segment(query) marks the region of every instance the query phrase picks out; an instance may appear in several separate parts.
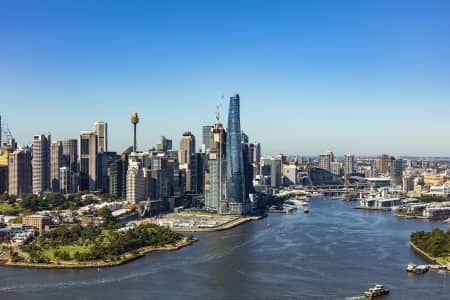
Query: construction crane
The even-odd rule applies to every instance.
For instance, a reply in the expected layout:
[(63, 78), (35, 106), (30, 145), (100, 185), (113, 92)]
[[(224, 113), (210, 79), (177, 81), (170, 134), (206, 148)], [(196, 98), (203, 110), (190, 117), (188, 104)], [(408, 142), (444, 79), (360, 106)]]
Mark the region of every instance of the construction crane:
[(4, 145), (12, 147), (14, 150), (15, 146), (15, 140), (8, 126), (8, 124), (2, 124), (4, 125), (0, 125), (0, 131), (2, 131), (0, 134), (0, 146), (2, 146)]
[(216, 107), (216, 117), (217, 123), (220, 123), (220, 113), (222, 106), (224, 97), (223, 94), (219, 103)]

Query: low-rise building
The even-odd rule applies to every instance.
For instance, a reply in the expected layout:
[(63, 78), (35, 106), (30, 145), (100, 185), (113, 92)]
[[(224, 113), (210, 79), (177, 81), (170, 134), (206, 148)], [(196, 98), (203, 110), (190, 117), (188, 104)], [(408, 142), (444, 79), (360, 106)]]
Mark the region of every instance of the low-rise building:
[(29, 241), (31, 241), (37, 233), (36, 229), (30, 226), (22, 224), (14, 224), (0, 229), (0, 237), (4, 237), (8, 238), (11, 242), (12, 243), (17, 243), (23, 245)]
[(47, 226), (51, 225), (51, 218), (50, 216), (38, 215), (31, 215), (23, 217), (23, 218), (22, 224), (30, 226), (34, 228), (35, 228), (40, 231), (44, 230), (45, 226)]

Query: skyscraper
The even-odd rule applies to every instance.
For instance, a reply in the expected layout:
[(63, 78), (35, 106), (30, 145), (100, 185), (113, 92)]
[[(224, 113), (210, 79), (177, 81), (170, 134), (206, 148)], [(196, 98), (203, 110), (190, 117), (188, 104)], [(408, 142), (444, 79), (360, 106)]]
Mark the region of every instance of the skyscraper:
[(61, 141), (53, 141), (51, 144), (51, 149), (50, 160), (51, 158), (50, 167), (50, 182), (51, 190), (54, 192), (59, 192), (60, 190), (60, 168), (63, 167), (64, 160), (63, 157), (63, 146)]
[(78, 172), (78, 141), (75, 139), (65, 139), (63, 142), (63, 161), (64, 166), (68, 167), (72, 172)]
[(210, 149), (210, 144), (212, 132), (213, 126), (208, 125), (202, 127), (202, 152), (205, 153), (206, 153), (207, 150)]
[(0, 147), (0, 193), (5, 193), (8, 189), (8, 183), (9, 177), (8, 173), (9, 163), (9, 156), (12, 151), (13, 150), (7, 147)]
[(109, 184), (109, 193), (117, 197), (126, 198), (126, 182), (128, 166), (128, 154), (123, 153), (119, 159), (114, 161), (108, 166)]
[(267, 184), (271, 186), (272, 187), (279, 187), (282, 183), (281, 177), (282, 175), (282, 162), (280, 158), (276, 158), (271, 156), (269, 157), (265, 157), (261, 159), (261, 175), (270, 180)]
[(226, 153), (227, 161), (227, 196), (230, 215), (231, 214), (241, 215), (246, 213), (246, 202), (244, 172), (244, 167), (240, 121), (240, 99), (238, 93), (234, 96), (230, 97), (230, 102), (228, 114), (227, 149)]
[(186, 170), (186, 191), (196, 192), (196, 188), (197, 182), (196, 178), (196, 174), (195, 140), (195, 136), (190, 132), (185, 132), (182, 136), (180, 142), (180, 146), (178, 154), (179, 158), (178, 157), (179, 163), (179, 168)]
[(172, 141), (171, 139), (167, 139), (165, 136), (161, 136), (160, 142), (157, 145), (157, 151), (164, 151), (164, 152), (172, 149)]
[(402, 185), (403, 165), (403, 160), (401, 159), (396, 159), (392, 156), (390, 163), (390, 169), (389, 171), (391, 188), (395, 189), (400, 186)]
[(18, 149), (9, 155), (9, 168), (8, 172), (9, 178), (9, 186), (8, 191), (10, 195), (15, 195), (21, 197), (25, 193), (32, 193), (32, 176), (31, 153), (28, 149)]
[(321, 168), (327, 170), (331, 172), (331, 163), (334, 162), (334, 155), (332, 151), (327, 151), (327, 152), (319, 157), (319, 168)]
[(79, 170), (80, 190), (83, 191), (89, 190), (90, 191), (96, 190), (97, 172), (97, 162), (98, 146), (97, 135), (92, 131), (81, 131), (79, 139)]
[(35, 135), (33, 139), (32, 148), (32, 172), (33, 176), (32, 179), (33, 193), (38, 194), (45, 192), (50, 190), (50, 147), (51, 139), (50, 134), (46, 136), (42, 134), (40, 135)]
[(75, 173), (68, 167), (64, 166), (59, 169), (59, 184), (60, 192), (65, 194), (68, 193), (75, 193), (77, 190), (77, 184), (76, 180), (77, 178)]
[(354, 155), (351, 155), (349, 154), (344, 156), (344, 174), (346, 175), (350, 174), (355, 173), (355, 159)]
[(130, 161), (129, 164), (127, 174), (126, 200), (131, 203), (137, 203), (145, 200), (145, 190), (146, 192), (145, 183), (145, 179), (143, 169), (141, 163), (138, 161)]
[(217, 211), (218, 213), (223, 214), (228, 213), (228, 204), (226, 194), (226, 137), (227, 139), (226, 132), (222, 124), (215, 124), (211, 131), (210, 141), (208, 142), (210, 150), (208, 154), (208, 158), (205, 173), (205, 183), (204, 187), (205, 199), (205, 206), (207, 210)]
[(389, 165), (390, 159), (389, 155), (385, 154), (382, 154), (379, 158), (379, 162), (378, 160), (379, 166), (379, 173), (382, 174), (387, 175), (389, 172)]
[(97, 136), (98, 148), (98, 153), (101, 153), (108, 152), (108, 129), (107, 122), (101, 121), (94, 123), (94, 131)]

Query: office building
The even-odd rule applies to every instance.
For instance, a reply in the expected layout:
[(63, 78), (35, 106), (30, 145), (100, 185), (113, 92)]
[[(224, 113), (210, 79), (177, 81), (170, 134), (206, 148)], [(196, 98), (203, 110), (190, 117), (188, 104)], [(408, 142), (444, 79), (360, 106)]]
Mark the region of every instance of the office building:
[(230, 214), (240, 215), (246, 213), (246, 206), (247, 196), (245, 192), (244, 164), (242, 146), (242, 140), (240, 122), (240, 99), (238, 94), (230, 98), (230, 102), (228, 114), (227, 143), (226, 158), (227, 156), (227, 197)]
[(27, 149), (19, 148), (9, 155), (9, 165), (8, 174), (9, 178), (8, 182), (9, 186), (8, 191), (10, 195), (15, 195), (21, 197), (25, 193), (32, 193), (32, 175), (31, 152)]
[(78, 171), (78, 141), (75, 139), (66, 139), (64, 140), (63, 141), (63, 165), (69, 168), (72, 172), (77, 173)]
[(355, 156), (349, 154), (344, 156), (344, 174), (347, 175), (355, 173)]
[(283, 177), (284, 181), (283, 184), (286, 186), (296, 185), (298, 184), (298, 180), (297, 175), (298, 171), (297, 166), (293, 165), (283, 165), (282, 168)]
[(165, 136), (161, 136), (160, 142), (157, 145), (157, 151), (164, 152), (171, 150), (172, 150), (172, 141), (171, 139), (167, 139)]
[(273, 157), (269, 156), (271, 157), (265, 157), (261, 158), (261, 169), (260, 173), (264, 180), (264, 184), (268, 185), (275, 188), (281, 186), (282, 182), (282, 165), (281, 160), (282, 159)]
[(122, 198), (126, 198), (126, 185), (128, 166), (128, 154), (123, 153), (119, 159), (111, 162), (112, 163), (108, 166), (109, 184), (109, 190), (110, 194), (114, 195), (114, 196)]
[(64, 166), (59, 169), (59, 184), (60, 192), (66, 194), (72, 194), (77, 192), (77, 175), (68, 167)]
[(131, 203), (137, 203), (141, 201), (146, 201), (146, 196), (145, 175), (140, 161), (130, 161), (129, 164), (127, 173), (126, 194), (126, 200)]
[(206, 153), (209, 148), (210, 150), (210, 144), (213, 126), (208, 125), (202, 127), (202, 145), (201, 147), (202, 153)]
[(319, 157), (319, 168), (330, 171), (331, 173), (331, 163), (334, 162), (334, 155), (332, 151), (327, 151), (327, 152)]
[(226, 193), (226, 145), (227, 137), (226, 132), (222, 124), (215, 124), (211, 131), (209, 146), (209, 150), (207, 164), (205, 170), (205, 183), (204, 187), (205, 199), (205, 209), (215, 211), (221, 214), (225, 214), (228, 213), (228, 205)]
[(51, 191), (55, 192), (59, 192), (60, 190), (60, 168), (64, 166), (63, 147), (63, 145), (61, 141), (55, 141), (51, 142), (51, 147), (50, 160), (51, 158), (50, 167), (50, 181)]
[(390, 161), (390, 170), (389, 172), (391, 184), (391, 188), (395, 189), (402, 185), (403, 164), (403, 160), (401, 159), (396, 159), (392, 157)]
[(379, 173), (385, 175), (387, 175), (389, 172), (389, 165), (390, 159), (389, 155), (385, 154), (382, 154), (379, 158), (378, 165), (379, 169)]
[(79, 171), (80, 191), (92, 191), (96, 190), (97, 186), (97, 162), (98, 146), (97, 135), (92, 131), (81, 131), (78, 144), (79, 148), (78, 152), (79, 154)]
[(32, 148), (32, 187), (33, 193), (38, 194), (45, 192), (50, 191), (51, 188), (50, 183), (50, 147), (51, 139), (50, 134), (46, 136), (42, 134), (40, 135), (35, 135), (33, 139)]
[(250, 143), (249, 146), (250, 163), (252, 164), (253, 170), (253, 180), (256, 175), (260, 175), (260, 168), (261, 152), (261, 148), (260, 143)]
[(0, 147), (0, 194), (4, 193), (8, 190), (9, 180), (8, 170), (9, 168), (9, 158), (10, 154), (12, 151), (12, 149), (7, 147)]
[(101, 121), (94, 123), (94, 131), (97, 136), (97, 140), (98, 146), (97, 145), (98, 153), (100, 153), (108, 152), (108, 127), (107, 122)]
[(186, 174), (186, 191), (196, 192), (196, 186), (197, 184), (196, 175), (195, 148), (195, 136), (190, 132), (185, 132), (182, 136), (180, 142), (180, 146), (178, 154), (179, 167), (181, 170), (185, 170)]
[(336, 162), (331, 162), (330, 167), (330, 172), (335, 175), (340, 177), (341, 175), (342, 177), (342, 164), (339, 162), (334, 161)]

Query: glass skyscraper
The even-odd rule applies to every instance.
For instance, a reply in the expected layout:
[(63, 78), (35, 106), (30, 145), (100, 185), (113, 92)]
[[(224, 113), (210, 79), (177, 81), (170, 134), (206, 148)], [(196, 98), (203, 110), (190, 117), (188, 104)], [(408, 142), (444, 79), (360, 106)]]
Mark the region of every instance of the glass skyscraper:
[(242, 140), (240, 124), (240, 99), (238, 94), (230, 98), (230, 103), (228, 115), (227, 142), (227, 149), (226, 153), (227, 161), (227, 197), (229, 208), (229, 213), (234, 214), (244, 214), (246, 211), (245, 207), (246, 199), (244, 184), (245, 184), (244, 177), (244, 167), (242, 145)]

